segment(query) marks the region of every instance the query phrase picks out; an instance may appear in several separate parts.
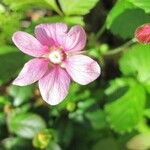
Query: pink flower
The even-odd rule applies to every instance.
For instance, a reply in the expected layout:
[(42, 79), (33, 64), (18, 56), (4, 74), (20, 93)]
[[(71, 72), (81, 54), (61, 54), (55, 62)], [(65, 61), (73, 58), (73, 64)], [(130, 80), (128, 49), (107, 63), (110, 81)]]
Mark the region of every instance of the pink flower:
[(146, 24), (145, 24), (137, 28), (135, 32), (135, 38), (136, 38), (138, 42), (145, 44), (149, 44), (150, 42), (150, 23)]
[(35, 37), (27, 33), (21, 31), (15, 32), (12, 38), (15, 44), (22, 52), (34, 57), (35, 57), (26, 63), (18, 76), (13, 82), (14, 85), (25, 86), (33, 83), (38, 81), (39, 87), (41, 94), (42, 98), (48, 103), (52, 105), (55, 105), (61, 102), (66, 96), (68, 92), (70, 81), (71, 79), (80, 84), (85, 85), (93, 81), (99, 77), (100, 73), (100, 68), (97, 62), (87, 56), (83, 55), (81, 50), (85, 47), (86, 41), (86, 35), (84, 29), (78, 25), (74, 26), (67, 32), (68, 29), (66, 24), (60, 23), (56, 23), (52, 24), (41, 24), (35, 27)]

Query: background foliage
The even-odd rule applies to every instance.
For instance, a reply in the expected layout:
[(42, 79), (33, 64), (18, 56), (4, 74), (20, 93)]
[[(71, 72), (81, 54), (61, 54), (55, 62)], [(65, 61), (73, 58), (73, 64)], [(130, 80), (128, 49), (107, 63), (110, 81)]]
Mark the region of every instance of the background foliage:
[[(142, 24), (150, 22), (150, 1), (146, 0), (81, 0), (50, 0), (1, 0), (0, 3), (0, 150), (30, 150), (35, 149), (58, 150), (116, 150), (131, 149), (142, 150), (150, 148), (150, 45), (144, 45), (136, 43), (134, 36), (135, 29)], [(87, 54), (98, 61), (102, 68), (102, 73), (100, 78), (87, 86), (82, 86), (72, 83), (69, 94), (65, 100), (57, 106), (50, 106), (44, 103), (41, 97), (36, 84), (24, 87), (13, 86), (11, 83), (29, 57), (21, 53), (14, 45), (11, 40), (12, 34), (16, 31), (21, 30), (32, 34), (36, 25), (45, 22), (64, 22), (71, 26), (77, 24), (82, 25), (86, 30), (88, 37), (87, 48), (86, 46)]]

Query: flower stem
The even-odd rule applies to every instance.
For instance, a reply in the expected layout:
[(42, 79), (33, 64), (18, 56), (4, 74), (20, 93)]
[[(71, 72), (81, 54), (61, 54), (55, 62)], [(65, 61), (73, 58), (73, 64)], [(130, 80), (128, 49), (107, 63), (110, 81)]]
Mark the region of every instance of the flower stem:
[(101, 36), (104, 32), (106, 28), (106, 23), (103, 24), (103, 25), (99, 30), (96, 35), (97, 40), (99, 37), (101, 37)]
[(103, 55), (114, 55), (121, 52), (122, 51), (126, 50), (124, 49), (130, 46), (136, 42), (136, 39), (133, 39), (120, 46), (114, 49), (110, 50)]

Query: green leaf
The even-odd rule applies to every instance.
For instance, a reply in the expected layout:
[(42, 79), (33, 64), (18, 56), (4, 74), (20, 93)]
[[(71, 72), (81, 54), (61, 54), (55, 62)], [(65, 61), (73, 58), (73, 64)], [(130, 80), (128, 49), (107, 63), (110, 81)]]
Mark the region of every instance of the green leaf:
[(130, 141), (128, 141), (127, 146), (128, 149), (142, 150), (146, 150), (150, 148), (150, 141), (149, 143), (150, 139), (150, 133), (146, 133), (148, 134), (141, 134), (137, 135), (130, 139)]
[(103, 150), (110, 150), (111, 147), (111, 150), (119, 150), (119, 148), (118, 143), (114, 140), (116, 139), (114, 139), (110, 137), (111, 138), (105, 138), (101, 140), (98, 141), (92, 148), (92, 150), (100, 150), (101, 147)]
[(44, 7), (48, 8), (50, 6), (54, 8), (56, 8), (56, 6), (55, 6), (53, 1), (51, 0), (51, 4), (50, 2), (48, 3), (44, 0), (45, 1), (37, 0), (4, 0), (4, 2), (7, 6), (8, 4), (12, 10), (25, 10), (27, 8), (40, 7)]
[[(128, 132), (135, 128), (136, 125), (141, 121), (144, 111), (146, 96), (144, 88), (137, 82), (134, 80), (130, 78), (119, 78), (121, 79), (117, 79), (110, 82), (110, 88), (109, 86), (107, 90), (110, 89), (112, 89), (112, 86), (114, 87), (114, 85), (118, 88), (113, 88), (115, 90), (109, 90), (112, 92), (109, 92), (108, 96), (111, 97), (113, 97), (115, 101), (112, 102), (107, 104), (105, 107), (105, 111), (107, 115), (107, 119), (110, 124), (111, 128), (117, 132), (121, 133)], [(128, 88), (128, 90), (122, 92), (122, 88), (123, 90), (124, 88)], [(122, 84), (117, 84), (120, 83)]]
[(29, 141), (22, 138), (16, 137), (8, 137), (10, 138), (6, 138), (3, 142), (3, 144), (6, 150), (21, 150), (32, 149), (31, 145)]
[(59, 0), (59, 2), (63, 11), (66, 15), (84, 15), (88, 13), (89, 13), (89, 12), (96, 4), (99, 0), (82, 0), (82, 2), (79, 0), (72, 0), (74, 1), (66, 0)]
[(123, 74), (128, 76), (132, 76), (136, 77), (139, 81), (145, 84), (150, 85), (150, 45), (142, 45), (139, 44), (132, 46), (123, 56), (120, 60), (119, 65), (120, 63), (120, 69)]
[(51, 142), (48, 147), (47, 150), (62, 150), (60, 146), (56, 143), (55, 142)]
[(7, 46), (3, 47), (0, 47), (0, 69), (1, 67), (0, 76), (0, 81), (1, 83), (6, 82), (10, 80), (16, 76), (18, 72), (21, 68), (25, 62), (25, 58), (23, 53), (19, 52), (15, 47), (11, 46)]
[(96, 110), (98, 111), (88, 112), (85, 114), (86, 117), (90, 122), (93, 128), (94, 129), (98, 130), (103, 128), (107, 126), (106, 120), (106, 116), (104, 111), (100, 110)]
[(113, 23), (119, 15), (120, 15), (126, 10), (134, 8), (134, 5), (130, 3), (126, 0), (119, 0), (119, 2), (118, 0), (112, 9), (109, 13), (106, 20), (106, 24), (108, 29), (112, 26)]
[(0, 46), (8, 42), (10, 42), (8, 43), (12, 42), (11, 38), (13, 33), (18, 30), (19, 30), (21, 24), (20, 21), (22, 17), (22, 13), (10, 12), (9, 13), (7, 12), (3, 13), (0, 13), (0, 20), (3, 20), (1, 21), (0, 22), (0, 37), (1, 43), (0, 41)]
[(12, 86), (9, 87), (8, 91), (11, 96), (14, 97), (14, 101), (13, 102), (14, 106), (18, 106), (27, 101), (32, 97), (33, 93), (33, 87), (32, 86), (28, 86), (22, 87), (12, 85)]
[(70, 25), (81, 24), (79, 25), (84, 25), (83, 17), (81, 16), (70, 16), (72, 17), (68, 16), (62, 16), (64, 17), (58, 16), (54, 16), (50, 17), (45, 17), (39, 21), (42, 23), (45, 22), (47, 23), (48, 21), (49, 23), (54, 22), (54, 23), (57, 22), (62, 22), (66, 23)]
[(48, 3), (46, 4), (49, 4), (50, 7), (57, 12), (59, 13), (57, 14), (62, 14), (62, 13), (57, 5), (56, 0), (43, 0)]
[(26, 113), (14, 112), (8, 116), (8, 125), (10, 132), (14, 133), (21, 137), (30, 139), (34, 137), (37, 133), (46, 128), (46, 123), (44, 121), (39, 115), (31, 113)]
[(150, 22), (150, 14), (146, 14), (142, 9), (139, 9), (134, 6), (126, 0), (121, 0), (116, 3), (116, 4), (108, 15), (106, 23), (107, 27), (108, 30), (109, 28), (111, 32), (115, 35), (122, 37), (123, 39), (127, 39), (132, 38), (134, 37), (134, 33), (137, 27), (145, 23), (146, 23)]
[(138, 7), (144, 10), (145, 12), (150, 13), (150, 1), (148, 0), (127, 0), (130, 2), (137, 7)]

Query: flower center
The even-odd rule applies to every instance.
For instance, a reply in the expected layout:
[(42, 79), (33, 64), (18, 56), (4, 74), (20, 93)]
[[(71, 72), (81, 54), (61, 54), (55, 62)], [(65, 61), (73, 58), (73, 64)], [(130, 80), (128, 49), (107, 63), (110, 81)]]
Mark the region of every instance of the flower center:
[(65, 58), (65, 53), (60, 49), (55, 49), (51, 50), (48, 56), (49, 60), (53, 63), (55, 64), (59, 64), (62, 63), (62, 62)]

